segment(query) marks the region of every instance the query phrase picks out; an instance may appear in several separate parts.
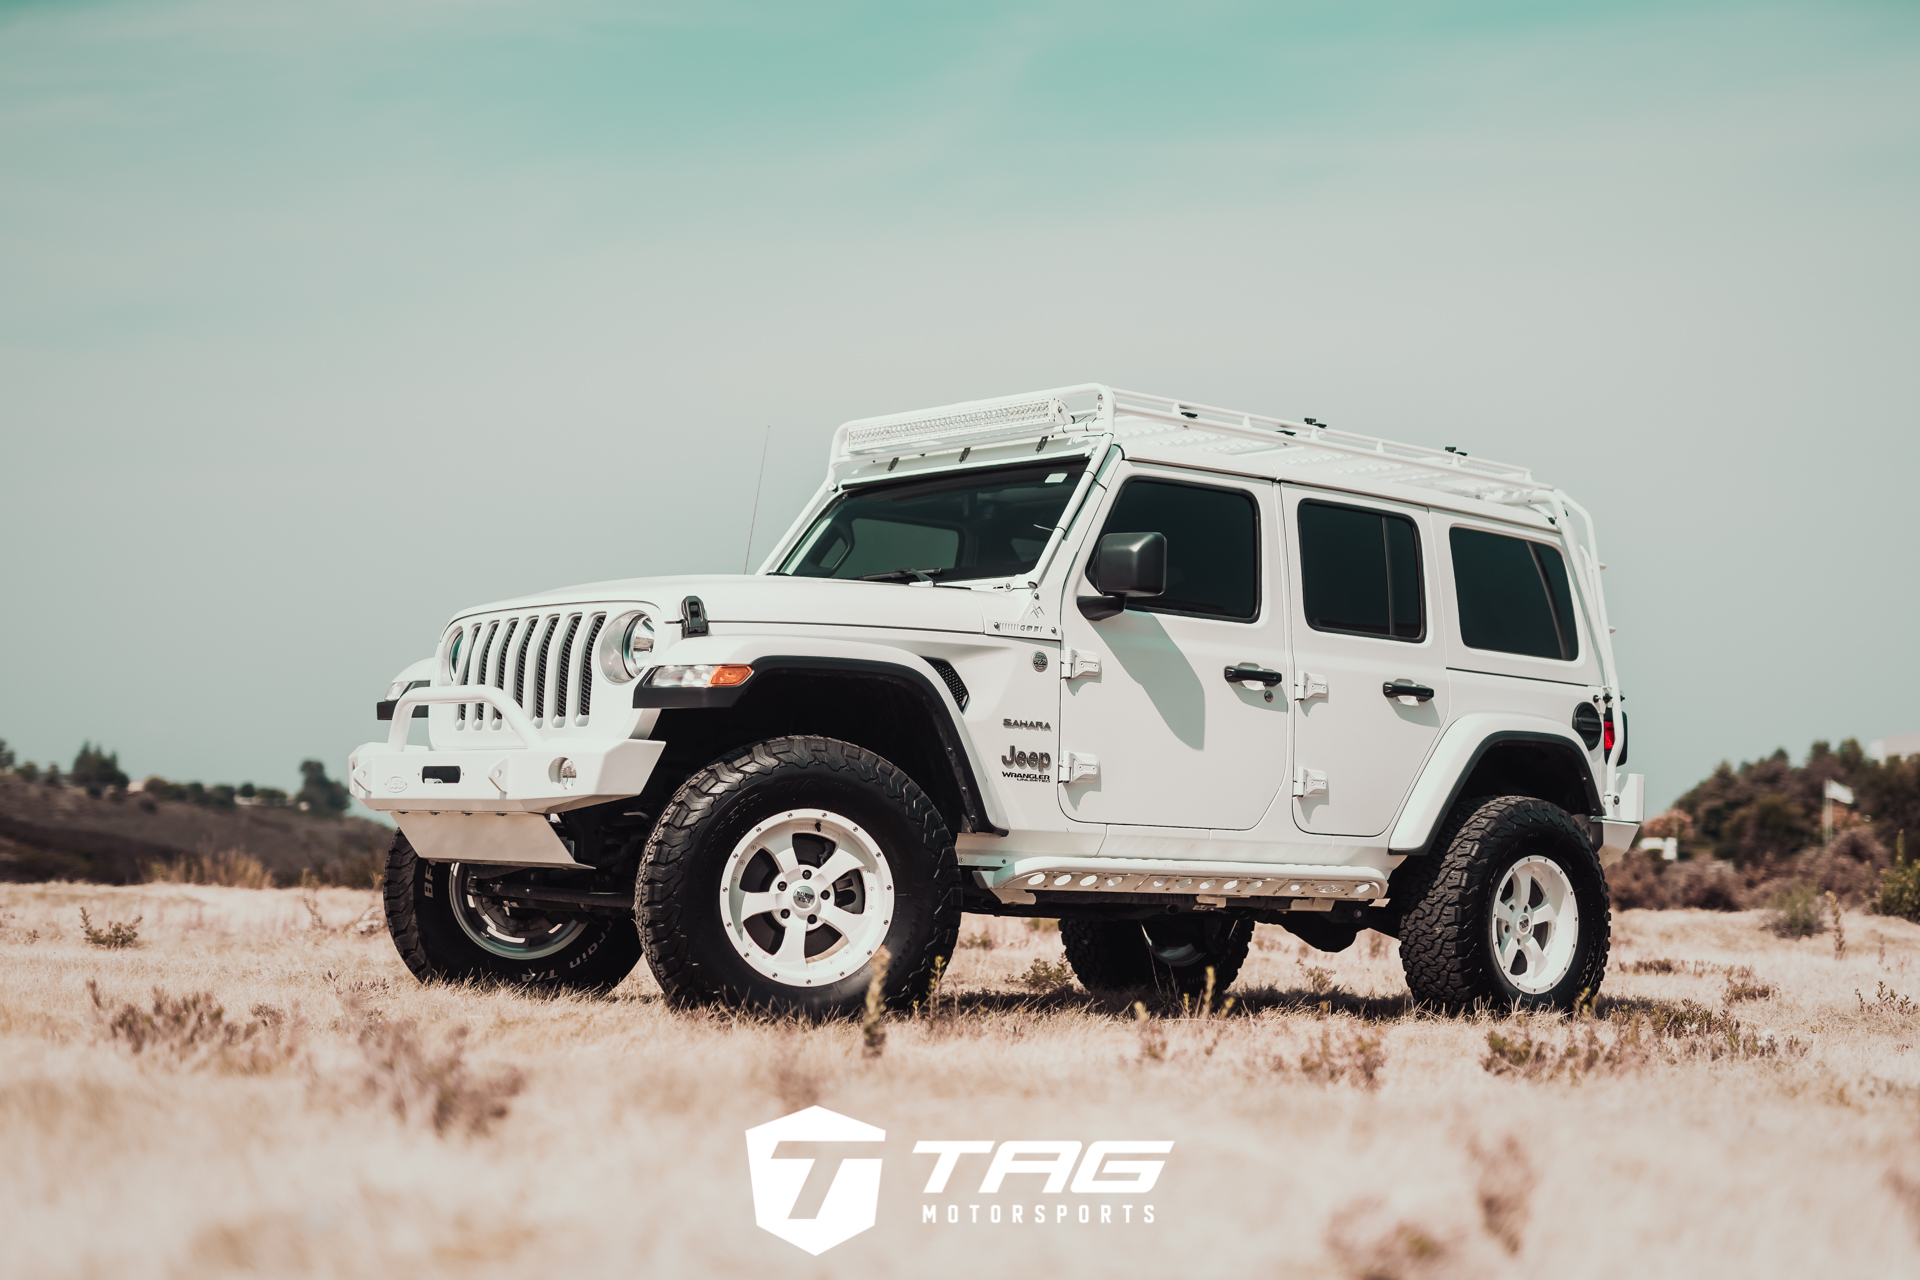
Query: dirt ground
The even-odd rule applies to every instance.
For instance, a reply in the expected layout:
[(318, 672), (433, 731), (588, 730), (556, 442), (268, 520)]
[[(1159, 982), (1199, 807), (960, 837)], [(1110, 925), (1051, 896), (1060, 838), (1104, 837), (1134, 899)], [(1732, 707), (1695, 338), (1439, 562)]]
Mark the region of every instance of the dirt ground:
[[(1773, 936), (1760, 913), (1628, 912), (1616, 916), (1613, 968), (1590, 1018), (1435, 1017), (1409, 1009), (1393, 943), (1374, 934), (1337, 956), (1313, 952), (1267, 926), (1224, 1014), (1161, 1005), (1144, 1021), (1125, 1003), (1060, 984), (1058, 932), (970, 917), (937, 1007), (890, 1020), (880, 1055), (866, 1056), (858, 1022), (814, 1026), (665, 1008), (644, 965), (608, 999), (550, 998), (415, 983), (371, 920), (371, 892), (0, 884), (0, 1232), (8, 1274), (37, 1277), (274, 1276), (1446, 1276), (1456, 1275), (1889, 1276), (1920, 1271), (1920, 926), (1849, 914), (1842, 955), (1831, 932), (1794, 942)], [(743, 1131), (815, 1102), (887, 1131), (877, 1226), (816, 1258), (755, 1227)], [(1015, 1175), (1001, 1195), (978, 1194), (982, 1156), (932, 1196), (920, 1139), (1170, 1139), (1166, 1168), (1147, 1196), (1045, 1195), (1038, 1175)], [(134, 946), (107, 949), (83, 936), (81, 907), (97, 930), (139, 918)]]

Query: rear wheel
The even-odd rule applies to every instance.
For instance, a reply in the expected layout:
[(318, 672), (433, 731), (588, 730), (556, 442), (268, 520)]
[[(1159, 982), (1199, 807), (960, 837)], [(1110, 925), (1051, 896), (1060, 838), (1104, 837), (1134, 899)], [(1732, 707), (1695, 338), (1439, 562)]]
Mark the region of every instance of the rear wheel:
[(1060, 922), (1066, 957), (1083, 986), (1091, 990), (1126, 990), (1148, 986), (1185, 994), (1203, 994), (1209, 967), (1213, 970), (1214, 992), (1223, 992), (1235, 980), (1248, 954), (1254, 927), (1251, 919), (1210, 914), (1152, 919), (1146, 922), (1070, 919)]
[(388, 858), (384, 896), (389, 931), (404, 962), (423, 981), (439, 980), (523, 984), (547, 988), (598, 992), (612, 989), (633, 970), (641, 955), (638, 932), (629, 919), (617, 917), (574, 917), (486, 894), (489, 880), (532, 874), (519, 869), (472, 864), (428, 862), (416, 856), (404, 834), (397, 835)]
[(1401, 912), (1401, 957), (1409, 985), (1415, 997), (1454, 1009), (1482, 1001), (1497, 1005), (1565, 1009), (1596, 994), (1605, 973), (1610, 939), (1610, 902), (1604, 874), (1583, 823), (1551, 803), (1531, 797), (1509, 796), (1476, 801), (1453, 814), (1450, 839), (1407, 875), (1396, 874), (1391, 893)]

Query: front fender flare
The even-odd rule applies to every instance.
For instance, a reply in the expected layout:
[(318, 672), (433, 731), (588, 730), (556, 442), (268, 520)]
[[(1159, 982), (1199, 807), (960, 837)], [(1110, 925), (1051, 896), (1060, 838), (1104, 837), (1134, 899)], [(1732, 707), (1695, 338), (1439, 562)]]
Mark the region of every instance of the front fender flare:
[(979, 833), (1005, 836), (1008, 832), (996, 810), (998, 797), (980, 782), (988, 773), (951, 692), (928, 661), (905, 648), (867, 643), (814, 643), (792, 637), (777, 637), (778, 651), (770, 652), (769, 637), (745, 636), (704, 638), (675, 645), (670, 654), (675, 663), (745, 664), (755, 669), (746, 684), (727, 688), (694, 690), (634, 688), (633, 705), (637, 708), (730, 708), (750, 694), (759, 675), (784, 670), (842, 674), (889, 681), (906, 689), (927, 708), (957, 782), (968, 823)]

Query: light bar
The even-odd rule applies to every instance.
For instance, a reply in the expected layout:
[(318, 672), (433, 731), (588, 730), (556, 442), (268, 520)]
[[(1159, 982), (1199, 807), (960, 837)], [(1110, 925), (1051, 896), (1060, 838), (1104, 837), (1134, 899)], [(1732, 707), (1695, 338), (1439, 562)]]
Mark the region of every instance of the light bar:
[(844, 447), (848, 455), (870, 455), (951, 443), (976, 443), (985, 438), (1004, 435), (1015, 436), (1045, 427), (1071, 427), (1072, 417), (1062, 400), (1049, 397), (984, 408), (926, 416), (912, 415), (848, 425)]

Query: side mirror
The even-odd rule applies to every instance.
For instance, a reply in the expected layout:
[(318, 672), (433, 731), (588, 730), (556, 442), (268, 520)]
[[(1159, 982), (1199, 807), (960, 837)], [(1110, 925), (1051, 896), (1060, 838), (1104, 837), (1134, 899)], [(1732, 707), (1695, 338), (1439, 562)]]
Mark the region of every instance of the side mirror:
[(1099, 595), (1079, 598), (1078, 605), (1084, 616), (1095, 621), (1114, 616), (1123, 611), (1128, 597), (1148, 597), (1162, 595), (1166, 588), (1167, 538), (1162, 532), (1110, 533), (1101, 538), (1089, 569), (1089, 576)]

